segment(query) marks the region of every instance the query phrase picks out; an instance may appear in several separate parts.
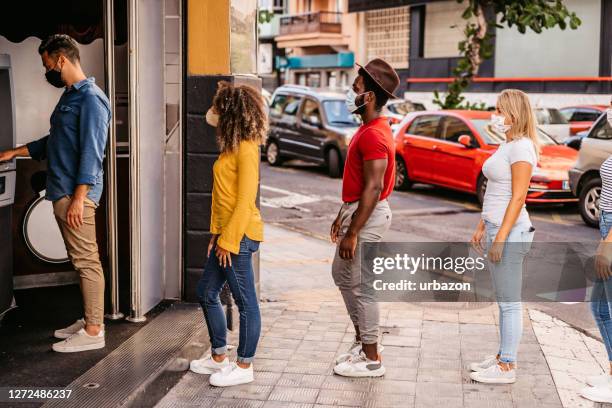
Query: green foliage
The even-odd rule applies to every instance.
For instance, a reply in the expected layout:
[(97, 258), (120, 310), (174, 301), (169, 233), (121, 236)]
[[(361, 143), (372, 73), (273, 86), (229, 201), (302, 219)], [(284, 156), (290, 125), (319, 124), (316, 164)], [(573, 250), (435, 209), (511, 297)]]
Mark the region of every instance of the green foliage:
[[(483, 104), (469, 104), (461, 94), (469, 87), (483, 60), (491, 58), (493, 54), (493, 36), (490, 32), (489, 27), (503, 28), (516, 26), (517, 30), (523, 34), (529, 29), (539, 34), (542, 30), (552, 28), (556, 26), (564, 30), (568, 27), (575, 29), (582, 23), (574, 12), (570, 12), (561, 0), (455, 0), (459, 3), (466, 3), (466, 7), (462, 15), (463, 19), (468, 20), (464, 29), (465, 39), (459, 42), (458, 46), (461, 56), (457, 65), (453, 70), (454, 80), (448, 87), (447, 93), (440, 95), (439, 91), (434, 91), (434, 103), (444, 109), (484, 109)], [(486, 16), (484, 10), (491, 10)]]
[(275, 14), (271, 11), (266, 9), (260, 9), (258, 12), (258, 23), (261, 24), (269, 23), (272, 19), (274, 15)]

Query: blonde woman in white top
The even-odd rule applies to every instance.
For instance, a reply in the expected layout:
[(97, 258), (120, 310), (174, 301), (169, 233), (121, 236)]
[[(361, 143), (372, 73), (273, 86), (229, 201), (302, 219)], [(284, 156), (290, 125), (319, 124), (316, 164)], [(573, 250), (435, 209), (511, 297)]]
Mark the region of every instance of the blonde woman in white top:
[(516, 379), (516, 370), (517, 352), (522, 334), (522, 306), (520, 300), (524, 257), (529, 251), (535, 230), (532, 225), (525, 206), (525, 202), (533, 170), (537, 166), (539, 146), (535, 118), (527, 95), (519, 90), (508, 89), (502, 92), (497, 99), (496, 111), (491, 120), (491, 130), (506, 136), (506, 142), (501, 144), (497, 150), (483, 165), (483, 173), (487, 179), (487, 187), (484, 199), (481, 218), (472, 237), (472, 244), (483, 252), (486, 248), (490, 271), (500, 312), (500, 347), (496, 354), (486, 358), (482, 362), (471, 364), (471, 378), (476, 381), (487, 383), (513, 383)]

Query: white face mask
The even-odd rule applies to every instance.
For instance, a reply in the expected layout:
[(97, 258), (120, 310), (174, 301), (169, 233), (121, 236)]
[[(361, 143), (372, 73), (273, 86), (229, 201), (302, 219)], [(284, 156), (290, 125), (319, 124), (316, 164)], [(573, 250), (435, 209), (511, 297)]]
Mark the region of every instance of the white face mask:
[(612, 107), (609, 107), (607, 110), (607, 119), (608, 123), (612, 128)]
[(507, 133), (511, 128), (511, 125), (506, 125), (505, 122), (505, 117), (500, 115), (496, 115), (494, 113), (491, 117), (491, 119), (490, 123), (492, 128), (497, 132), (503, 134)]
[(362, 94), (358, 94), (350, 87), (348, 91), (347, 92), (345, 102), (348, 109), (350, 113), (355, 113), (358, 109), (362, 107), (366, 104), (365, 102), (357, 107), (356, 102), (356, 98), (361, 95), (364, 95)]
[(217, 127), (219, 119), (219, 115), (215, 113), (214, 112), (212, 108), (210, 108), (207, 112), (205, 117), (208, 124), (213, 127)]

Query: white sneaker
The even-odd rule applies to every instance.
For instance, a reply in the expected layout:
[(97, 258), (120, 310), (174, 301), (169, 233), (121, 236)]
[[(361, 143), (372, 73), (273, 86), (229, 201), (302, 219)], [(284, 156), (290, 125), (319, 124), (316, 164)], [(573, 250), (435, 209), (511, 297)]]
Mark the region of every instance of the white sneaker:
[(102, 330), (95, 336), (91, 336), (86, 333), (85, 329), (80, 329), (79, 331), (61, 342), (56, 343), (52, 345), (53, 351), (65, 353), (78, 352), (99, 349), (104, 348), (105, 346), (104, 330)]
[(379, 377), (385, 375), (385, 368), (382, 364), (382, 362), (368, 359), (364, 353), (360, 352), (357, 356), (352, 358), (339, 364), (334, 367), (334, 373), (341, 376), (350, 377)]
[(503, 371), (498, 364), (495, 364), (482, 371), (469, 373), (472, 380), (484, 383), (499, 384), (508, 384), (516, 382), (516, 369), (512, 369), (507, 371)]
[(608, 403), (612, 403), (612, 387), (608, 385), (609, 386), (591, 387), (586, 387), (580, 391), (581, 396), (587, 399), (595, 402)]
[[(335, 363), (336, 365), (349, 360), (349, 359), (357, 357), (360, 353), (362, 349), (362, 344), (360, 341), (354, 340), (349, 348), (346, 353), (341, 354), (335, 358)], [(384, 346), (379, 343), (377, 349), (379, 354), (384, 351)]]
[(596, 376), (591, 376), (587, 377), (586, 381), (589, 386), (593, 387), (612, 386), (612, 377), (609, 373), (604, 373)]
[(486, 358), (482, 361), (478, 363), (471, 363), (469, 367), (470, 367), (470, 370), (476, 372), (480, 372), (485, 370), (495, 364), (497, 364), (498, 360), (496, 355), (491, 355), (486, 357), (484, 357)]
[(60, 339), (66, 339), (76, 333), (81, 329), (85, 329), (85, 319), (81, 318), (71, 325), (65, 328), (56, 330), (54, 333), (54, 337)]
[(239, 367), (236, 363), (232, 363), (219, 371), (212, 374), (209, 380), (210, 384), (217, 387), (224, 387), (242, 384), (249, 383), (254, 381), (253, 364), (252, 364), (246, 369)]
[(229, 366), (229, 359), (226, 357), (222, 362), (216, 362), (210, 354), (206, 357), (201, 359), (195, 360), (190, 361), (190, 371), (200, 374), (212, 374), (219, 371), (225, 367)]

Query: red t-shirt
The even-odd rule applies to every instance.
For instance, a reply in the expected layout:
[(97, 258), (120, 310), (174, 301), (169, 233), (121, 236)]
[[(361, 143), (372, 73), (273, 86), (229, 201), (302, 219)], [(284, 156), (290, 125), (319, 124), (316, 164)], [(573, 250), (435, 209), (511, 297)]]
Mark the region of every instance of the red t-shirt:
[(383, 117), (379, 117), (360, 127), (353, 137), (349, 145), (344, 170), (343, 179), (342, 198), (343, 202), (354, 202), (360, 199), (364, 187), (363, 166), (365, 161), (387, 158), (387, 167), (384, 176), (384, 186), (380, 196), (380, 200), (386, 199), (393, 192), (395, 177), (395, 148), (391, 129), (387, 118)]

